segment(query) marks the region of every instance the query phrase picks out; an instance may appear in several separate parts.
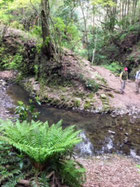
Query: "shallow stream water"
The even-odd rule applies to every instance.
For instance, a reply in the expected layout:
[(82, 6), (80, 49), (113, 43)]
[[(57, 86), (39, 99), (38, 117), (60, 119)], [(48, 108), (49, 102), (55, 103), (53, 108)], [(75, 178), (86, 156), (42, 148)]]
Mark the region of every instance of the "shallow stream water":
[[(105, 153), (117, 153), (129, 155), (136, 158), (140, 159), (140, 119), (132, 120), (132, 117), (126, 115), (121, 117), (122, 116), (116, 117), (112, 117), (108, 114), (93, 114), (81, 113), (68, 110), (53, 108), (55, 107), (50, 107), (43, 103), (41, 106), (36, 105), (36, 109), (40, 112), (39, 120), (45, 121), (48, 120), (50, 124), (55, 123), (61, 119), (63, 119), (63, 126), (76, 125), (76, 129), (81, 129), (82, 131), (80, 135), (83, 139), (83, 142), (77, 146), (76, 150), (80, 156), (86, 156), (99, 155)], [(8, 88), (7, 93), (12, 99), (14, 104), (17, 105), (17, 101), (21, 100), (26, 104), (28, 104), (29, 96), (27, 92), (18, 85), (12, 85)]]

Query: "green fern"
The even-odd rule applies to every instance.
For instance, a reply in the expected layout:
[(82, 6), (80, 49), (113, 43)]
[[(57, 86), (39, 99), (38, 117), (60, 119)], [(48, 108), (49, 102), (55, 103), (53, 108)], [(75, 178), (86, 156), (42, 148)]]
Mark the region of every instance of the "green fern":
[(82, 185), (86, 180), (85, 172), (85, 168), (83, 168), (83, 166), (78, 162), (74, 160), (69, 160), (65, 159), (67, 160), (62, 160), (59, 164), (58, 168), (60, 177), (64, 184), (66, 184), (71, 187), (81, 187)]
[[(0, 121), (0, 141), (0, 160), (0, 183), (4, 187), (11, 185), (15, 186), (22, 179), (31, 179), (31, 185), (35, 186), (38, 184), (43, 187), (44, 186), (49, 186), (49, 183), (53, 183), (55, 185), (60, 184), (67, 184), (74, 187), (80, 187), (84, 181), (85, 177), (85, 171), (81, 165), (74, 161), (70, 161), (72, 151), (74, 146), (81, 141), (80, 137), (78, 135), (80, 131), (75, 131), (74, 126), (62, 129), (62, 121), (60, 121), (56, 124), (49, 126), (48, 122), (44, 123), (40, 122), (41, 121), (36, 122), (32, 121), (29, 124), (26, 120), (22, 122), (18, 121), (14, 123), (11, 121)], [(21, 154), (19, 156), (19, 149)], [(36, 167), (34, 170), (32, 166)], [(8, 168), (4, 167), (8, 165)], [(50, 175), (51, 172), (54, 175)], [(11, 148), (15, 147), (16, 149)]]
[(27, 160), (25, 157), (23, 158), (17, 154), (13, 148), (11, 147), (13, 146), (8, 145), (1, 141), (0, 142), (0, 186), (7, 187), (8, 187), (8, 184), (11, 187), (16, 185), (19, 180), (20, 179), (24, 179), (24, 178), (27, 172), (28, 174), (27, 164), (26, 165), (22, 164), (23, 165), (25, 166), (21, 167), (21, 162), (22, 163), (24, 163), (25, 159), (27, 163)]
[(22, 122), (18, 121), (14, 123), (11, 121), (1, 121), (0, 130), (2, 135), (0, 136), (0, 140), (4, 141), (15, 147), (21, 151), (25, 153), (33, 160), (37, 163), (44, 163), (51, 158), (56, 156), (60, 154), (63, 154), (72, 149), (75, 145), (81, 141), (81, 140), (78, 136), (78, 135), (80, 131), (74, 131), (74, 126), (71, 126), (67, 128), (63, 129), (62, 128), (62, 121), (60, 121), (56, 124), (49, 126), (48, 122), (42, 123), (44, 122), (37, 121), (39, 122), (32, 121), (29, 124), (26, 120)]

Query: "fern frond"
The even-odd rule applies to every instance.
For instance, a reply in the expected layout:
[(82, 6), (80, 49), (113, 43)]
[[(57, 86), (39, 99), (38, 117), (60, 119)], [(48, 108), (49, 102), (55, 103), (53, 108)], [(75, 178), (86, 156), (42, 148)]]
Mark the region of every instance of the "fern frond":
[(39, 121), (35, 122), (36, 121), (31, 121), (31, 124), (26, 121), (21, 122), (19, 121), (15, 122), (15, 125), (13, 122), (9, 121), (8, 122), (2, 121), (0, 126), (1, 132), (0, 140), (7, 142), (21, 151), (27, 154), (30, 158), (39, 163), (44, 163), (48, 159), (58, 154), (60, 154), (72, 149), (75, 145), (81, 141), (80, 137), (77, 135), (81, 132), (79, 131), (75, 131), (74, 126), (71, 126), (63, 130), (62, 127), (62, 120), (57, 123), (49, 127), (48, 121), (44, 123)]
[(61, 178), (62, 176), (63, 181), (67, 184), (72, 187), (82, 187), (82, 184), (85, 182), (86, 178), (85, 174), (85, 170), (82, 165), (77, 162), (73, 160), (64, 160), (66, 161), (62, 161), (60, 168)]

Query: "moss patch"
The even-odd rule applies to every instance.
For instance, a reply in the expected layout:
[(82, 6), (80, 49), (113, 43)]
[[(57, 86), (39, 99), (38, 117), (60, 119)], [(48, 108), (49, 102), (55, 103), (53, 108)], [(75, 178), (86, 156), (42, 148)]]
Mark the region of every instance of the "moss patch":
[(110, 109), (109, 99), (105, 94), (101, 94), (100, 97), (100, 98), (102, 102), (104, 112), (105, 111), (109, 111)]

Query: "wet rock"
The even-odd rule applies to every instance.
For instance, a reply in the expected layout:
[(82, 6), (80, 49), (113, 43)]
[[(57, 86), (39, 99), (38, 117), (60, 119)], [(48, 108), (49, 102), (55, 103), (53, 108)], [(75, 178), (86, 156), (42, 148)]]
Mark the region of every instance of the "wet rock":
[(134, 123), (134, 119), (140, 118), (140, 108), (139, 108), (135, 106), (127, 106), (126, 108), (116, 109), (115, 109), (111, 112), (111, 116), (113, 117), (122, 116), (128, 114), (130, 117), (131, 115), (131, 122)]
[(107, 131), (111, 134), (115, 134), (115, 132), (110, 130)]
[(7, 85), (7, 82), (5, 80), (1, 79), (0, 80), (0, 86), (3, 87)]
[(140, 118), (140, 108), (134, 107), (129, 107), (120, 109), (115, 109), (111, 112), (111, 116), (114, 117), (126, 115), (126, 114), (132, 117), (131, 121), (133, 124), (134, 120), (135, 119)]

